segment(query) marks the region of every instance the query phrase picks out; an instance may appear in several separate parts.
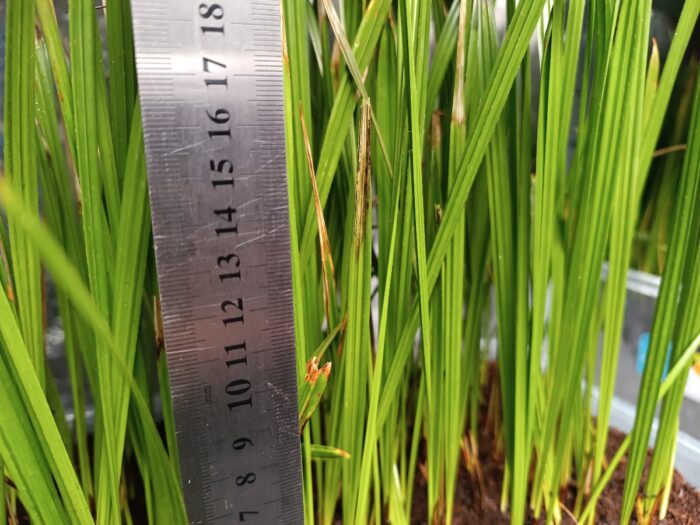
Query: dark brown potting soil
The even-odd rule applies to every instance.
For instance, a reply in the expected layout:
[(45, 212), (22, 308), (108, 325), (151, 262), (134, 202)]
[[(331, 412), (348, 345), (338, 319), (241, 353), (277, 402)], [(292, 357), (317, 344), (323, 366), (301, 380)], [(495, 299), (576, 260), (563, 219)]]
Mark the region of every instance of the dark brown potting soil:
[[(454, 523), (468, 525), (510, 525), (510, 516), (501, 512), (499, 508), (503, 474), (503, 458), (493, 455), (488, 441), (482, 440), (480, 454), (484, 488), (481, 490), (478, 482), (474, 482), (462, 462), (460, 466), (455, 502)], [(700, 525), (700, 492), (686, 482), (677, 471), (674, 475), (672, 494), (666, 518), (658, 525)], [(620, 510), (625, 476), (626, 458), (620, 464), (598, 504), (596, 518), (596, 523), (602, 525), (616, 525), (620, 523)], [(416, 477), (412, 522), (414, 525), (427, 524), (426, 480), (419, 471)], [(609, 435), (608, 453), (609, 457), (613, 455), (625, 437), (623, 433), (613, 429)], [(574, 520), (563, 513), (563, 523), (567, 525), (576, 524)], [(536, 520), (529, 516), (527, 523), (532, 524), (543, 523), (543, 520)], [(632, 524), (638, 523), (633, 517)]]
[[(487, 406), (482, 407), (479, 442), (479, 457), (482, 475), (480, 482), (467, 471), (464, 461), (460, 461), (453, 519), (456, 525), (510, 525), (510, 516), (500, 511), (500, 503), (504, 464), (503, 452), (495, 450), (495, 441), (492, 425), (486, 423), (487, 415)], [(675, 471), (669, 507), (666, 518), (657, 525), (700, 525), (700, 492), (686, 481), (679, 473)], [(596, 525), (618, 525), (620, 521), (620, 512), (627, 462), (626, 455), (618, 467), (598, 503), (596, 515)], [(412, 514), (412, 525), (427, 524), (426, 480), (423, 473), (424, 469), (417, 469)], [(613, 428), (608, 435), (607, 457), (611, 458), (618, 449), (626, 434)], [(573, 481), (564, 504), (572, 508), (576, 495)], [(576, 521), (563, 511), (563, 524), (575, 525)], [(545, 522), (528, 515), (527, 523), (533, 525)], [(631, 523), (637, 524), (634, 516)]]

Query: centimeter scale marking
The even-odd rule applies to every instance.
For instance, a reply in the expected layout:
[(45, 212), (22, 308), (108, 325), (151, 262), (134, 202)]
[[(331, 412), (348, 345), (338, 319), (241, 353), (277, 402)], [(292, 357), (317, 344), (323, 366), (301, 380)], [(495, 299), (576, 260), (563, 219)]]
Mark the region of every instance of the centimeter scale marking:
[(132, 0), (134, 33), (163, 321), (185, 502), (190, 523), (303, 524), (286, 180), (280, 16), (279, 0)]

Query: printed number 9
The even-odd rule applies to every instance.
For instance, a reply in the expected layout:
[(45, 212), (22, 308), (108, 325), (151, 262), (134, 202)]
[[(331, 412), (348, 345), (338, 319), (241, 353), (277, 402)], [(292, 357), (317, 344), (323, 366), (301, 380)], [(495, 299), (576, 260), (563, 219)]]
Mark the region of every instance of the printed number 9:
[(207, 110), (207, 115), (212, 122), (219, 124), (223, 124), (229, 121), (230, 115), (229, 111), (225, 109), (217, 109), (213, 115)]

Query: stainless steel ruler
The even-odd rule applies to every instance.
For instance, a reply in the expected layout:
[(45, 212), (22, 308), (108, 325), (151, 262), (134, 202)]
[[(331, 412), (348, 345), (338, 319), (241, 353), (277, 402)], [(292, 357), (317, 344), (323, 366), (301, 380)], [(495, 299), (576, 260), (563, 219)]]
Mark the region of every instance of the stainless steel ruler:
[(183, 489), (190, 523), (290, 524), (303, 522), (292, 299), (284, 133), (282, 52), (279, 0), (132, 0), (135, 40), (164, 331), (174, 409)]

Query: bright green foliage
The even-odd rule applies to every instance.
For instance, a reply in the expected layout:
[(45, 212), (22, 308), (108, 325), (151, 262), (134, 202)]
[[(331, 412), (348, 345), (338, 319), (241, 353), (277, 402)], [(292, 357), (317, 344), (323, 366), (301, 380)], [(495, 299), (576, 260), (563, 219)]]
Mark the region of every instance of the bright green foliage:
[[(641, 387), (637, 407), (638, 414), (631, 437), (630, 463), (626, 479), (623, 508), (628, 514), (632, 509), (637, 487), (640, 482), (663, 369), (666, 349), (671, 342), (675, 343), (673, 358), (677, 360), (685, 346), (689, 344), (700, 330), (700, 312), (697, 299), (700, 288), (700, 264), (698, 246), (700, 242), (700, 83), (696, 86), (689, 133), (688, 146), (681, 175), (679, 194), (681, 200), (674, 209), (667, 265), (664, 271), (657, 309), (650, 341), (650, 353)], [(660, 446), (655, 451), (651, 472), (646, 484), (644, 510), (649, 513), (661, 491), (663, 484), (668, 483), (668, 473), (672, 464), (673, 450), (678, 423), (678, 417), (689, 366), (687, 364), (681, 378), (674, 387), (664, 405), (661, 428), (657, 442)]]
[[(0, 296), (0, 372), (3, 389), (0, 428), (0, 454), (5, 460), (6, 473), (16, 489), (0, 490), (8, 515), (17, 516), (17, 496), (34, 523), (116, 523), (130, 519), (129, 503), (124, 494), (124, 468), (141, 471), (149, 520), (153, 523), (186, 522), (176, 466), (167, 452), (174, 447), (173, 429), (166, 429), (168, 448), (163, 444), (149, 406), (156, 380), (142, 370), (164, 370), (164, 358), (158, 358), (152, 308), (155, 290), (145, 163), (140, 112), (137, 101), (129, 3), (121, 0), (98, 12), (92, 1), (72, 0), (69, 6), (69, 35), (62, 35), (51, 0), (8, 1), (5, 177), (0, 180), (0, 200), (6, 213), (9, 236), (2, 225), (2, 289)], [(65, 350), (75, 417), (72, 427), (67, 425), (53, 377), (44, 362), (44, 315), (48, 286), (55, 290), (65, 338)], [(103, 44), (97, 17), (106, 17), (110, 84), (108, 89), (103, 61)], [(89, 390), (95, 406), (92, 428), (85, 415)], [(164, 386), (166, 423), (171, 424), (166, 376), (159, 382)]]
[[(531, 514), (556, 524), (566, 508), (583, 523), (594, 523), (596, 503), (622, 458), (630, 452), (622, 518), (629, 521), (635, 506), (644, 522), (667, 510), (679, 410), (689, 366), (700, 339), (700, 143), (700, 95), (697, 61), (683, 62), (700, 10), (700, 0), (686, 0), (665, 63), (649, 40), (651, 1), (507, 0), (502, 18), (494, 0), (282, 0), (289, 208), (306, 523), (332, 524), (341, 513), (344, 523), (411, 523), (417, 476), (426, 476), (427, 523), (455, 522), (454, 493), (462, 460), (478, 483), (480, 409), (487, 401), (497, 405), (493, 453), (502, 454), (505, 470), (501, 507), (519, 525)], [(144, 155), (128, 0), (114, 0), (98, 11), (91, 0), (69, 0), (70, 35), (59, 30), (52, 0), (7, 0), (5, 171), (0, 187), (0, 409), (0, 469), (13, 483), (0, 485), (0, 523), (17, 512), (17, 497), (35, 523), (131, 522), (124, 469), (139, 469), (149, 523), (185, 523), (166, 366), (157, 332), (159, 312), (151, 242)], [(634, 430), (611, 459), (607, 457), (607, 435), (624, 315), (627, 271), (631, 264), (663, 275)], [(53, 378), (44, 364), (44, 318), (47, 275), (56, 289), (76, 418), (72, 427), (65, 422)], [(651, 421), (662, 398), (661, 428), (643, 494), (638, 501)], [(149, 402), (156, 388), (161, 392), (166, 440), (159, 437)], [(484, 400), (487, 360), (496, 357), (498, 384)], [(661, 382), (667, 345), (673, 344), (673, 368)], [(575, 500), (561, 500), (561, 487), (577, 486)], [(93, 428), (85, 415), (89, 396), (96, 405)], [(601, 387), (594, 420), (591, 397), (594, 381)]]
[[(677, 364), (682, 358), (681, 351), (690, 341), (694, 333), (700, 332), (700, 306), (694, 298), (700, 297), (700, 251), (698, 247), (700, 236), (698, 190), (698, 174), (700, 170), (697, 147), (694, 147), (687, 156), (683, 167), (681, 184), (693, 184), (685, 181), (695, 173), (695, 189), (682, 188), (689, 193), (694, 192), (693, 201), (693, 214), (690, 219), (691, 236), (687, 250), (684, 272), (684, 287), (679, 308), (681, 314), (676, 321), (674, 341), (677, 345), (672, 356)], [(664, 403), (661, 416), (661, 423), (653, 460), (645, 491), (648, 497), (644, 503), (647, 518), (650, 514), (650, 509), (654, 508), (658, 495), (665, 489), (660, 514), (663, 520), (664, 508), (668, 501), (668, 493), (671, 483), (665, 476), (672, 476), (674, 443), (676, 442), (679, 409), (683, 399), (683, 388), (692, 362), (687, 364), (681, 375), (681, 379), (675, 383), (669, 397)], [(696, 144), (700, 139), (700, 88), (696, 84), (693, 112), (689, 134), (689, 144)], [(674, 221), (674, 235), (678, 224), (681, 219), (677, 216)], [(693, 227), (695, 231), (695, 240), (691, 239)]]
[[(500, 419), (496, 450), (504, 451), (505, 479), (502, 507), (518, 525), (529, 512), (556, 523), (563, 515), (559, 489), (573, 481), (580, 489), (568, 512), (588, 520), (611, 472), (606, 463), (607, 430), (624, 316), (627, 269), (658, 250), (644, 245), (643, 233), (653, 225), (655, 239), (665, 237), (668, 224), (675, 224), (661, 196), (674, 194), (675, 186), (659, 178), (700, 148), (684, 144), (696, 67), (682, 62), (700, 7), (698, 0), (687, 1), (665, 65), (648, 53), (651, 1), (605, 2), (525, 0), (507, 3), (505, 36), (496, 27), (496, 5), (491, 1), (458, 0), (345, 2), (285, 0), (287, 129), (293, 264), (300, 366), (305, 366), (316, 347), (327, 349), (320, 360), (334, 365), (319, 406), (303, 430), (306, 458), (313, 457), (311, 442), (339, 446), (352, 454), (348, 461), (304, 463), (306, 519), (329, 525), (341, 507), (344, 523), (410, 522), (416, 475), (426, 475), (428, 523), (453, 522), (456, 474), (463, 455), (477, 458), (485, 347), (495, 335), (498, 351)], [(357, 259), (357, 215), (365, 212), (354, 196), (365, 159), (361, 152), (369, 120), (372, 138), (373, 243), (362, 243), (372, 264)], [(685, 371), (674, 369), (675, 381), (646, 395), (652, 404), (667, 391), (668, 444), (674, 439)], [(678, 318), (676, 308), (660, 302), (657, 317), (667, 316), (686, 327), (675, 348), (681, 355), (700, 330), (693, 312)], [(700, 279), (689, 261), (668, 253), (664, 261), (666, 272), (672, 267), (687, 291)], [(665, 444), (657, 455), (659, 487), (666, 486), (673, 448)], [(592, 382), (599, 382), (598, 422), (591, 415)], [(540, 54), (528, 50), (539, 27)], [(606, 260), (609, 278), (600, 280)], [(494, 331), (485, 322), (493, 317), (497, 324)]]

